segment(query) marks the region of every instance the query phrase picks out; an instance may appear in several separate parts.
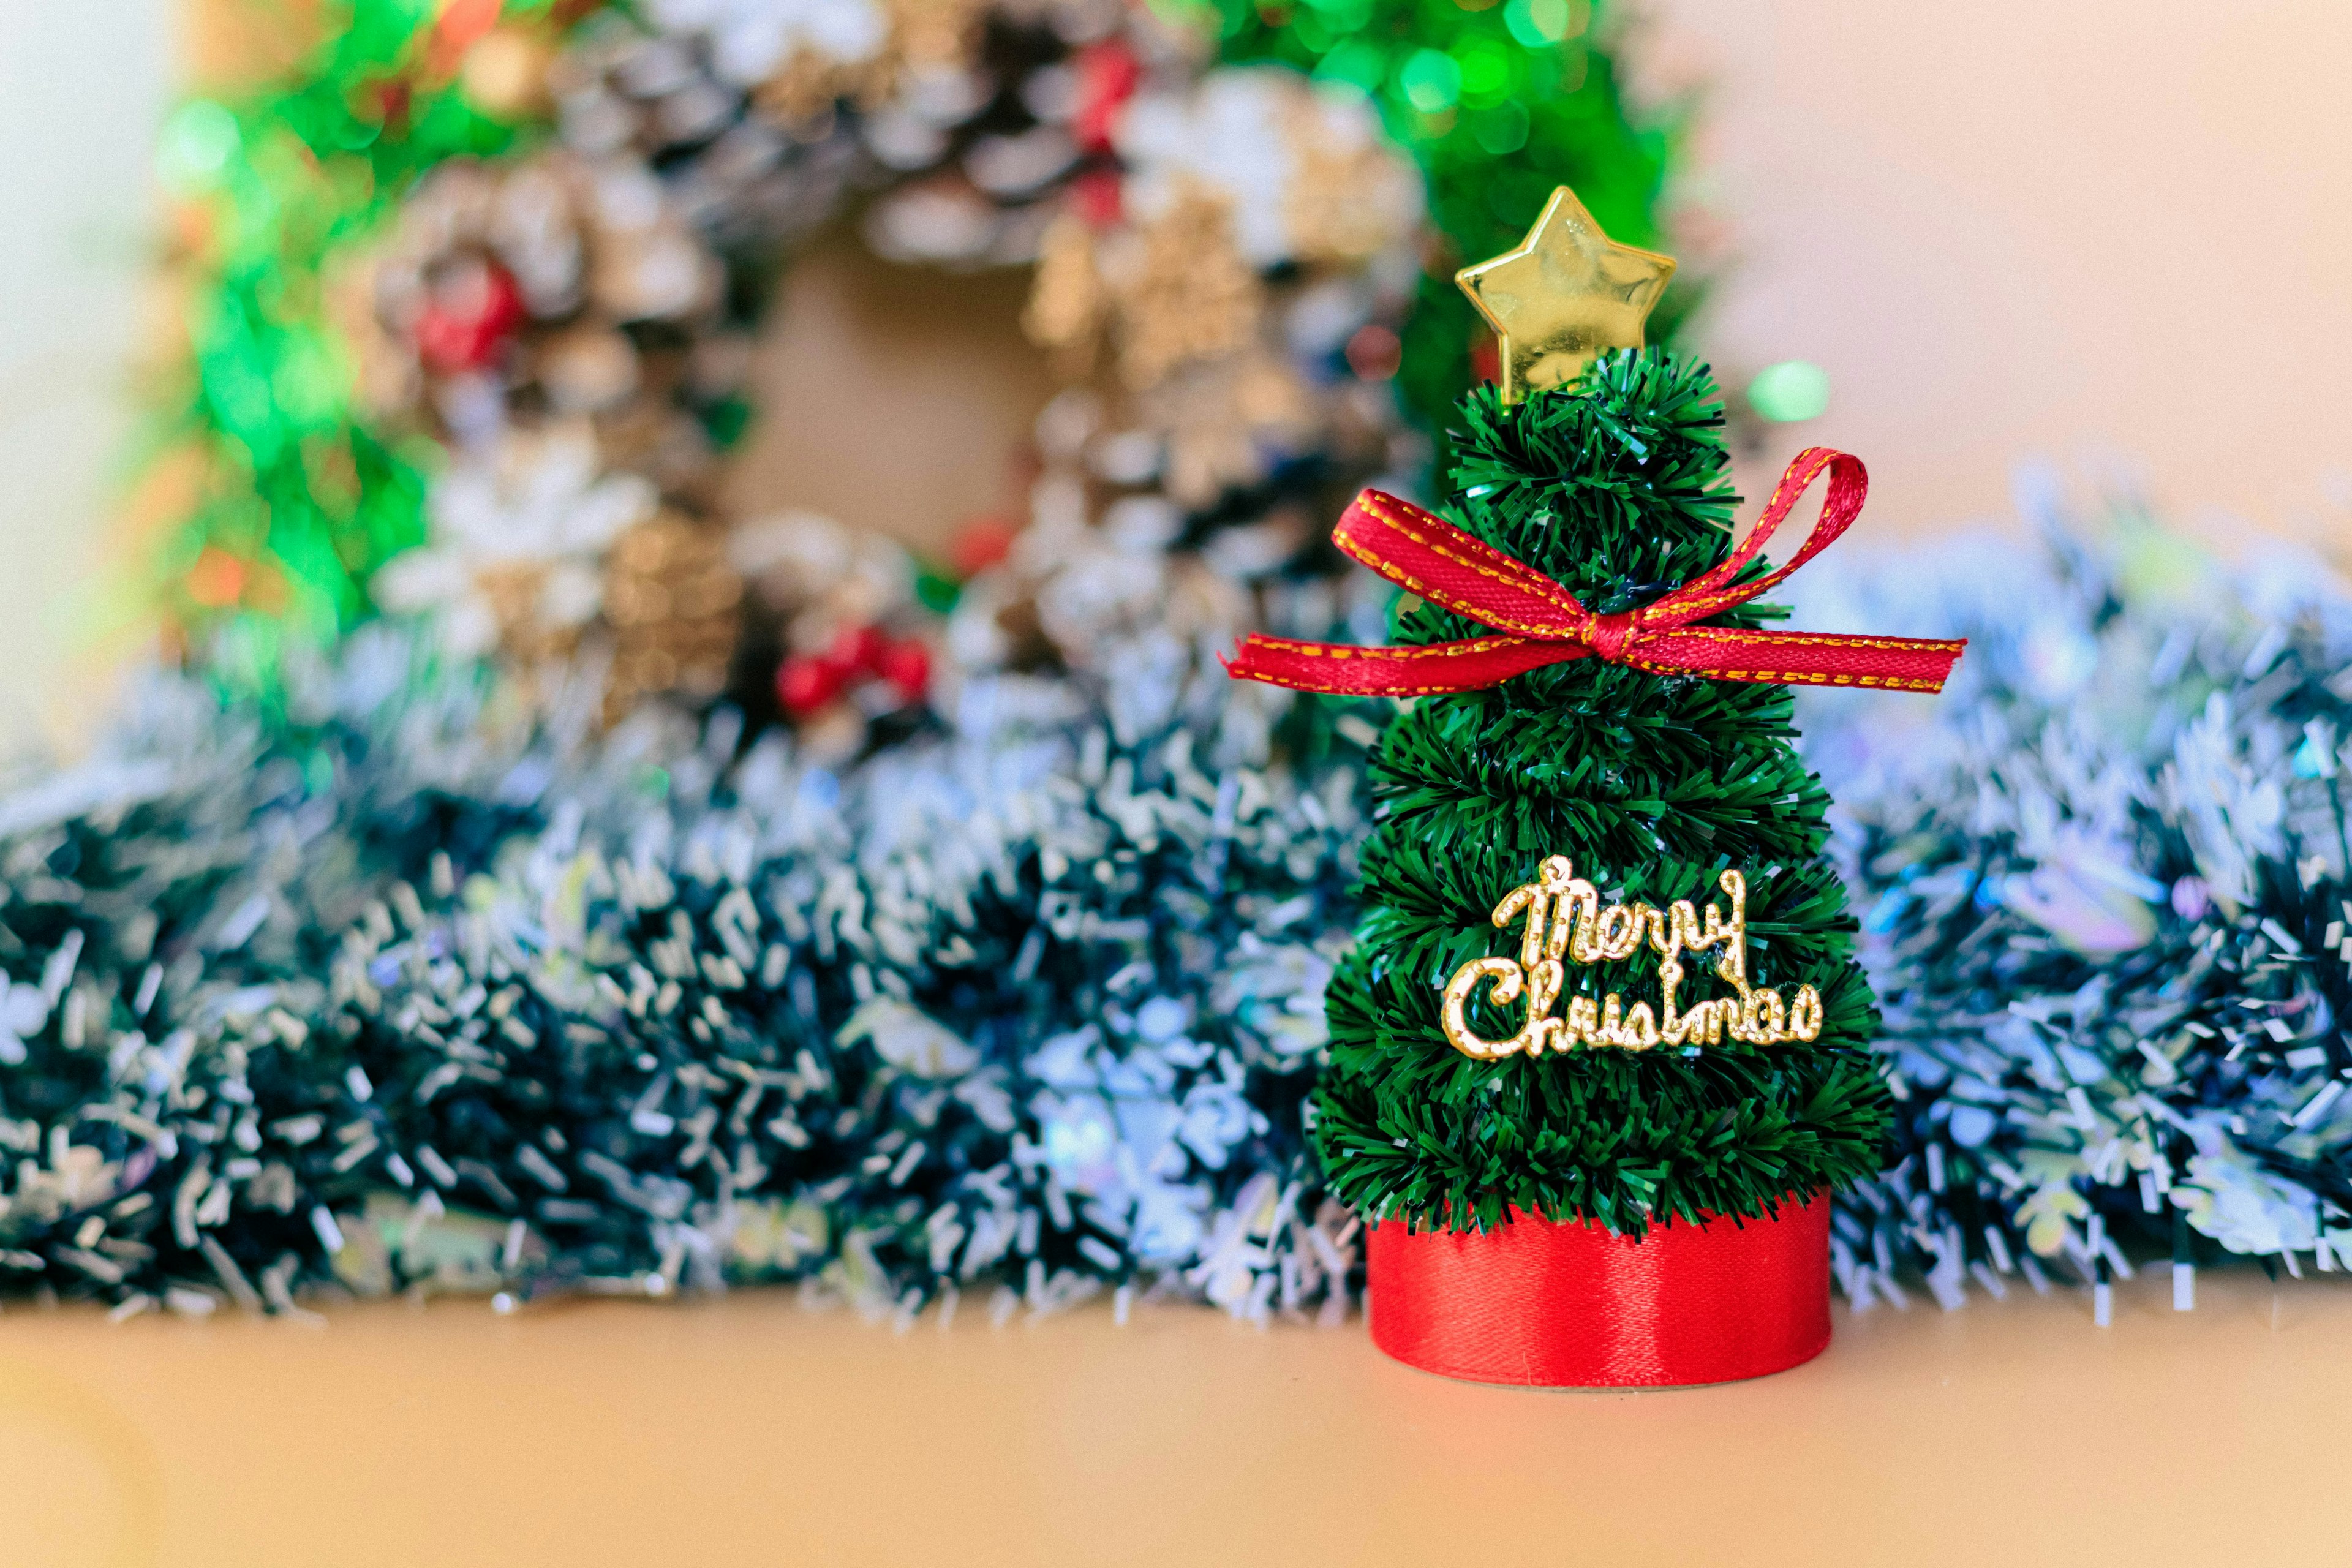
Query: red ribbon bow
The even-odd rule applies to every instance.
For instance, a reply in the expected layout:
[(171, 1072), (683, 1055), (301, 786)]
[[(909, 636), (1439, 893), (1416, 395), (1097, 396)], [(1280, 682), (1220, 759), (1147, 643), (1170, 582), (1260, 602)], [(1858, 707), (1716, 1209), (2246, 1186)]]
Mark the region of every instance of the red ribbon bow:
[[(1966, 642), (1692, 626), (1769, 591), (1840, 536), (1859, 514), (1867, 490), (1866, 470), (1858, 458), (1815, 447), (1793, 459), (1757, 525), (1725, 563), (1638, 610), (1594, 615), (1559, 584), (1411, 502), (1369, 489), (1344, 513), (1332, 536), (1341, 551), (1414, 595), (1494, 628), (1501, 635), (1421, 647), (1374, 648), (1248, 636), (1225, 663), (1230, 675), (1301, 689), (1351, 695), (1407, 696), (1477, 690), (1542, 666), (1590, 657), (1648, 671), (1750, 682), (1939, 691)], [(1805, 490), (1826, 469), (1831, 480), (1822, 513), (1801, 548), (1787, 564), (1743, 585), (1731, 582), (1758, 554)]]

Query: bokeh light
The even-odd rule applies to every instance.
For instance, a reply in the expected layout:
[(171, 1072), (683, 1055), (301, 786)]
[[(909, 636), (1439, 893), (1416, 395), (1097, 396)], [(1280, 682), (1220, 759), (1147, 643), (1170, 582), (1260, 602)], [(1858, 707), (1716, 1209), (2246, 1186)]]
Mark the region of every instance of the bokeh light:
[(242, 138), (233, 113), (219, 102), (195, 98), (181, 107), (167, 120), (158, 142), (157, 173), (167, 186), (183, 193), (209, 189), (238, 151)]
[(1830, 398), (1830, 380), (1826, 372), (1810, 362), (1790, 359), (1767, 367), (1754, 377), (1748, 387), (1748, 399), (1753, 411), (1767, 421), (1790, 423), (1818, 418), (1827, 411)]

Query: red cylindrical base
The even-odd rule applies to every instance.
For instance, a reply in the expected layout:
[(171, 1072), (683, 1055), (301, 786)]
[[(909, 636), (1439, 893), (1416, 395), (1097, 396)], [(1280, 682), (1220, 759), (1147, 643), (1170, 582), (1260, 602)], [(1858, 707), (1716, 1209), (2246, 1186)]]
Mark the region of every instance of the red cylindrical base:
[(1829, 1196), (1822, 1191), (1804, 1203), (1784, 1200), (1778, 1217), (1657, 1225), (1637, 1242), (1589, 1223), (1558, 1223), (1518, 1213), (1495, 1232), (1411, 1232), (1398, 1220), (1372, 1226), (1368, 1241), (1370, 1331), (1380, 1350), (1414, 1367), (1462, 1379), (1540, 1387), (1692, 1385), (1756, 1377), (1800, 1364), (1823, 1351), (1829, 1340)]

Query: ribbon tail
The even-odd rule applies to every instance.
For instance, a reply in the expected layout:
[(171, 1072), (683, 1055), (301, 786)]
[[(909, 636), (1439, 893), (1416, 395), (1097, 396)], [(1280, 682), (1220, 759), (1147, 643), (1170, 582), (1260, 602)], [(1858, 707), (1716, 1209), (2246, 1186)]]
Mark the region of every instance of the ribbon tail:
[(1421, 647), (1369, 648), (1338, 644), (1301, 642), (1254, 635), (1245, 637), (1224, 665), (1230, 675), (1293, 689), (1340, 695), (1403, 697), (1459, 692), (1486, 688), (1542, 666), (1589, 657), (1592, 651), (1581, 642), (1500, 636)]
[(1827, 687), (1847, 686), (1939, 692), (1966, 645), (1966, 639), (1944, 640), (1710, 627), (1684, 627), (1647, 634), (1623, 656), (1622, 663), (1661, 673), (1685, 673), (1733, 681)]

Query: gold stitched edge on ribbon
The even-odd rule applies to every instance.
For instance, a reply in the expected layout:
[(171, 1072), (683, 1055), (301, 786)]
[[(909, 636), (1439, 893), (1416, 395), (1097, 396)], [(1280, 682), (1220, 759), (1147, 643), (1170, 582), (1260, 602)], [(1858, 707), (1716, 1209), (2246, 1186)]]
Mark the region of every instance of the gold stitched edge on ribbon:
[(1938, 639), (1867, 637), (1857, 635), (1817, 632), (1748, 630), (1734, 627), (1684, 626), (1674, 629), (1674, 635), (1720, 640), (1886, 649), (1900, 651), (1958, 652), (1965, 648), (1967, 639)]
[(1749, 683), (1834, 687), (1853, 686), (1922, 691), (1931, 693), (1940, 692), (1945, 685), (1944, 678), (1910, 678), (1903, 676), (1734, 669), (1696, 669), (1651, 660), (1628, 658), (1615, 661), (1621, 665), (1657, 674)]
[(1410, 659), (1487, 652), (1508, 647), (1559, 640), (1519, 637), (1512, 635), (1416, 647), (1361, 647), (1349, 645), (1298, 642), (1252, 633), (1242, 645), (1244, 652), (1253, 647), (1331, 658)]

